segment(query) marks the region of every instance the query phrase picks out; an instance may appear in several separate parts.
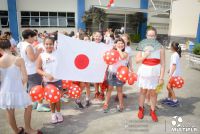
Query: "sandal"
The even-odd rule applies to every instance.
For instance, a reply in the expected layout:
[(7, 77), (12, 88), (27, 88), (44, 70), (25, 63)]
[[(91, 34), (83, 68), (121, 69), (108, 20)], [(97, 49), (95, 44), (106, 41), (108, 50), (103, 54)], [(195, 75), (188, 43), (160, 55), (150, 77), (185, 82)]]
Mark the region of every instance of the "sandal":
[(18, 134), (24, 134), (24, 128), (23, 127), (19, 127), (19, 129), (21, 129)]

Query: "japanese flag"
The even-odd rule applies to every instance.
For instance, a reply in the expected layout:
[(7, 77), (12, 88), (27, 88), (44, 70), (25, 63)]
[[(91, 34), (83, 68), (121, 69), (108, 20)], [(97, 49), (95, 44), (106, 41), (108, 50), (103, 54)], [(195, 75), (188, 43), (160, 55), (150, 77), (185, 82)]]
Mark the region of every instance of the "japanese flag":
[(106, 51), (110, 50), (112, 46), (109, 46), (103, 43), (97, 43), (80, 40), (75, 39), (61, 34), (58, 34), (58, 44), (57, 49), (55, 55), (57, 61), (56, 70), (54, 73), (55, 78), (59, 78), (60, 79), (76, 81), (89, 82), (102, 82), (104, 79), (104, 77), (107, 66), (103, 60), (103, 55)]

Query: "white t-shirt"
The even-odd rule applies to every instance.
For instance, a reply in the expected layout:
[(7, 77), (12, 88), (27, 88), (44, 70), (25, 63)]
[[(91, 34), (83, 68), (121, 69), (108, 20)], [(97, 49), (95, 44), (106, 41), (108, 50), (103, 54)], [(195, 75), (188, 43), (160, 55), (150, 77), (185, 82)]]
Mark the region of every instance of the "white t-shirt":
[(170, 75), (171, 73), (172, 65), (174, 65), (175, 63), (176, 67), (176, 68), (173, 74), (171, 75), (174, 76), (180, 76), (181, 72), (180, 65), (180, 58), (178, 53), (176, 52), (175, 52), (171, 55), (170, 68)]
[(45, 51), (45, 47), (43, 43), (39, 43), (37, 46), (38, 50), (39, 49), (41, 48), (43, 51), (44, 52)]
[(16, 41), (12, 38), (11, 37), (10, 42), (12, 46), (17, 46), (17, 45)]
[(125, 48), (125, 52), (128, 54), (128, 58), (126, 59), (127, 61), (127, 65), (129, 61), (129, 59), (133, 56), (133, 52), (131, 47), (130, 46), (126, 46)]
[(117, 69), (121, 66), (127, 66), (127, 60), (125, 59), (123, 60), (119, 60), (118, 62), (111, 65), (109, 65), (108, 70), (108, 71), (113, 73), (117, 73)]
[(25, 65), (27, 72), (28, 75), (31, 75), (36, 73), (36, 66), (35, 62), (32, 62), (27, 55), (27, 54), (26, 50), (28, 46), (32, 47), (34, 51), (35, 53), (35, 51), (31, 44), (25, 41), (21, 42), (20, 42), (17, 47), (18, 47), (20, 52), (20, 56), (24, 59), (25, 63)]
[(105, 44), (110, 45), (114, 45), (114, 40), (110, 37), (106, 37), (105, 40)]
[[(56, 66), (57, 62), (56, 64), (56, 59), (54, 55), (54, 52), (50, 53), (44, 52), (40, 54), (42, 61), (42, 67), (43, 71), (49, 74), (53, 75), (56, 71)], [(54, 81), (50, 81), (44, 77), (43, 80), (46, 82), (54, 82), (59, 80), (57, 79), (52, 80)]]
[(126, 54), (127, 53), (129, 57), (133, 56), (133, 52), (131, 47), (130, 46), (126, 46), (125, 49)]

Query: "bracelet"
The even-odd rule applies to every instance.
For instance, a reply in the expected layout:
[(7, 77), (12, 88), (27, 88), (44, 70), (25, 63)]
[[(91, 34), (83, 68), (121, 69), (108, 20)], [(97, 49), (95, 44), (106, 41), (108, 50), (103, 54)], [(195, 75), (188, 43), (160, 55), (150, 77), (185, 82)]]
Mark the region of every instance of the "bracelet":
[(165, 80), (163, 79), (158, 79), (161, 80)]

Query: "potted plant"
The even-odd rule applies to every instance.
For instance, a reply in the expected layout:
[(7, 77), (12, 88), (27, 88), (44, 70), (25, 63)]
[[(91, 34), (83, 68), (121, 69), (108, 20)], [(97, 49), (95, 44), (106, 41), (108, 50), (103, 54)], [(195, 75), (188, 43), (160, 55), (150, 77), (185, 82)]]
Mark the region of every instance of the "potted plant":
[(195, 44), (194, 49), (193, 47), (192, 53), (189, 54), (189, 64), (190, 66), (195, 68), (200, 69), (200, 44)]

